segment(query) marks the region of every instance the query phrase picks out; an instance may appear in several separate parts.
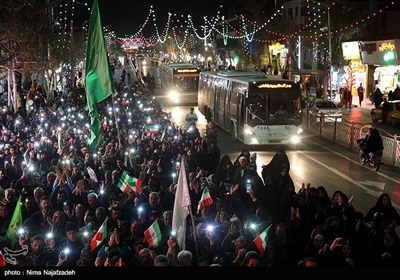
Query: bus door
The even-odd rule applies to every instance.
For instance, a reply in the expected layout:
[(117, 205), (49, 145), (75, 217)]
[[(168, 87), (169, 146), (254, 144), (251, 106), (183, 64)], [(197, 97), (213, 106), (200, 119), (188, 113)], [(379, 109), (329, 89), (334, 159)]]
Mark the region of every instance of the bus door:
[(221, 89), (220, 87), (216, 87), (215, 94), (215, 99), (214, 116), (214, 120), (218, 125), (222, 127), (222, 126), (219, 115), (220, 101)]
[(210, 104), (211, 108), (210, 116), (210, 120), (216, 122), (217, 108), (217, 99), (219, 88), (215, 86), (212, 89), (211, 93), (208, 98), (207, 102), (209, 102), (206, 104)]
[(246, 95), (244, 94), (239, 94), (235, 96), (237, 104), (237, 137), (243, 141), (244, 139), (244, 124), (247, 122), (246, 117), (247, 119), (247, 114), (246, 99)]
[(216, 115), (217, 121), (222, 128), (226, 129), (227, 127), (226, 125), (224, 116), (226, 112), (225, 113), (226, 99), (226, 88), (222, 87), (220, 87), (218, 88), (217, 97), (217, 104), (215, 110), (216, 108)]
[(231, 89), (227, 88), (226, 87), (225, 94), (225, 104), (224, 113), (225, 111), (224, 117), (224, 121), (225, 127), (227, 127), (229, 129), (232, 115), (231, 108), (233, 111), (235, 106), (234, 105), (235, 104), (231, 104), (232, 93)]

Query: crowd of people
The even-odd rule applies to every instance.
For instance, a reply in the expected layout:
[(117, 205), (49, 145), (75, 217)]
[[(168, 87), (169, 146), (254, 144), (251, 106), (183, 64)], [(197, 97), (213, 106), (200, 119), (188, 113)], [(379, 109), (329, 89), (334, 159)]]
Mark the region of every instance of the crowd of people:
[[(257, 155), (246, 148), (235, 158), (221, 154), (218, 139), (218, 130), (212, 122), (208, 123), (205, 136), (201, 137), (196, 127), (192, 109), (186, 121), (195, 129), (182, 128), (171, 122), (170, 115), (162, 110), (148, 89), (134, 85), (125, 87), (119, 93), (98, 104), (103, 126), (104, 141), (97, 151), (89, 149), (90, 129), (85, 90), (80, 85), (66, 96), (55, 94), (54, 98), (34, 104), (28, 111), (15, 113), (5, 109), (0, 116), (2, 124), (0, 147), (0, 203), (0, 246), (2, 254), (27, 248), (28, 254), (15, 256), (14, 262), (5, 264), (10, 267), (71, 267), (86, 266), (90, 267), (217, 266), (257, 266), (280, 267), (315, 266), (331, 267), (336, 266), (350, 267), (365, 266), (398, 266), (400, 262), (400, 240), (394, 229), (400, 224), (400, 216), (393, 206), (389, 195), (383, 193), (368, 213), (357, 212), (351, 203), (352, 198), (340, 191), (328, 194), (324, 186), (305, 185), (296, 193), (290, 173), (290, 164), (284, 148), (279, 149), (269, 164), (265, 165), (261, 175), (257, 173)], [(186, 181), (189, 189), (191, 214), (187, 216), (186, 240), (181, 248), (172, 234), (172, 224), (176, 191), (181, 167), (185, 169)], [(14, 211), (22, 206), (22, 225), (14, 233), (15, 243), (9, 237), (9, 230)], [(158, 224), (162, 237), (160, 243), (150, 242), (145, 233), (154, 223)], [(132, 176), (143, 185), (139, 188), (133, 187), (126, 191), (121, 188), (121, 176)], [(101, 227), (104, 232), (105, 239), (93, 245), (93, 238)], [(199, 208), (205, 188), (211, 199), (211, 203)], [(265, 244), (261, 245), (253, 241), (266, 231)]]

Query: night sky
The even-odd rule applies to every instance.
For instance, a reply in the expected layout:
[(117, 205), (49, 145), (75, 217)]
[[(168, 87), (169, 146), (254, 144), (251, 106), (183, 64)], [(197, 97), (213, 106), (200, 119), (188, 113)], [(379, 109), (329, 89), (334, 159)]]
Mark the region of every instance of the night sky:
[[(216, 16), (222, 2), (228, 2), (222, 0), (159, 0), (145, 1), (123, 0), (98, 0), (101, 17), (103, 26), (108, 26), (111, 31), (114, 31), (117, 36), (122, 37), (135, 34), (139, 29), (140, 25), (144, 24), (151, 6), (153, 6), (159, 31), (162, 32), (167, 21), (168, 13), (176, 14), (179, 19), (183, 20), (187, 19), (187, 15), (190, 14), (194, 23), (204, 25), (204, 21), (203, 17), (207, 15), (208, 19)], [(150, 18), (145, 29), (145, 38), (155, 34), (154, 27), (153, 18)], [(92, 6), (92, 1), (88, 0), (88, 5)], [(221, 11), (220, 15), (226, 15)], [(237, 2), (230, 0), (229, 2)]]

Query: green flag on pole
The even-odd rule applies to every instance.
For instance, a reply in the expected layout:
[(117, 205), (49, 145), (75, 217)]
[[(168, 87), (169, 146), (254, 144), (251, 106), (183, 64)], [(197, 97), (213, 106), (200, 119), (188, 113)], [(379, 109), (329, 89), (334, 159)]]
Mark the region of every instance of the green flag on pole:
[(14, 212), (8, 228), (6, 236), (7, 236), (7, 240), (8, 238), (13, 247), (17, 241), (17, 232), (20, 227), (22, 227), (22, 218), (21, 199), (22, 195), (20, 195), (17, 204), (16, 204)]
[(87, 103), (89, 110), (89, 114), (91, 118), (91, 137), (89, 143), (90, 148), (95, 151), (99, 148), (104, 137), (101, 127), (101, 120), (97, 110), (97, 105), (115, 92), (109, 60), (102, 29), (100, 14), (97, 0), (94, 0), (93, 3), (88, 34), (86, 54), (85, 77), (85, 84), (87, 99)]

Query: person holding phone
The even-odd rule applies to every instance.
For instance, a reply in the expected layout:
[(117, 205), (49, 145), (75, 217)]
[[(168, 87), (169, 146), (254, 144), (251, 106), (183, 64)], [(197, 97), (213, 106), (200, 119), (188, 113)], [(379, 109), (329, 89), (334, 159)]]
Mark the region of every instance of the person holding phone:
[(30, 249), (29, 253), (30, 253), (28, 260), (29, 260), (27, 264), (29, 266), (42, 267), (46, 266), (46, 263), (51, 260), (55, 262), (56, 264), (57, 260), (57, 254), (54, 254), (53, 250), (49, 249), (45, 244), (45, 239), (42, 235), (38, 234), (38, 235), (33, 236), (30, 245)]
[[(63, 261), (62, 266), (76, 266), (76, 263), (80, 256), (82, 250), (85, 246), (81, 238), (79, 238), (79, 229), (78, 225), (74, 222), (67, 222), (65, 226), (65, 230), (68, 240), (61, 244), (58, 250), (59, 254)], [(65, 254), (69, 255), (65, 259)]]
[(252, 184), (248, 181), (246, 184), (246, 192), (249, 193), (250, 193), (251, 190), (252, 192)]

